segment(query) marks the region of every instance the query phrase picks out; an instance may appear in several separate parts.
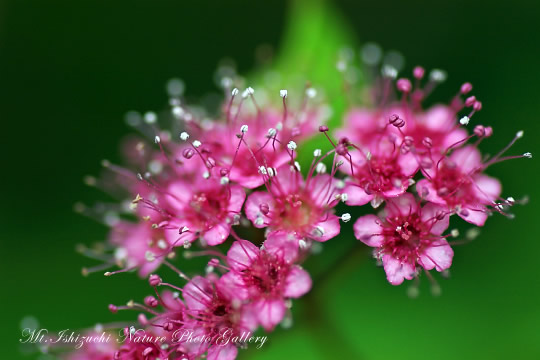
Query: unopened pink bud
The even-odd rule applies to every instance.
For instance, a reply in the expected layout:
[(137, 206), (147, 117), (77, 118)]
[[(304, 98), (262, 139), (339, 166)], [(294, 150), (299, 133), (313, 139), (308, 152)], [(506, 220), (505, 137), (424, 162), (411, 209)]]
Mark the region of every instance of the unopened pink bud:
[(399, 91), (407, 93), (411, 91), (412, 87), (412, 86), (411, 82), (407, 79), (406, 78), (402, 78), (397, 81), (397, 88)]
[(461, 94), (465, 94), (469, 93), (472, 89), (473, 88), (471, 83), (467, 82), (462, 85), (460, 90)]
[(468, 97), (465, 101), (465, 106), (470, 107), (474, 105), (476, 101), (476, 97), (475, 96), (472, 96)]
[(162, 279), (157, 275), (155, 274), (151, 274), (149, 278), (149, 284), (154, 287), (160, 285), (162, 283)]
[(413, 71), (413, 76), (417, 79), (422, 79), (425, 73), (425, 72), (424, 68), (420, 66), (416, 66)]

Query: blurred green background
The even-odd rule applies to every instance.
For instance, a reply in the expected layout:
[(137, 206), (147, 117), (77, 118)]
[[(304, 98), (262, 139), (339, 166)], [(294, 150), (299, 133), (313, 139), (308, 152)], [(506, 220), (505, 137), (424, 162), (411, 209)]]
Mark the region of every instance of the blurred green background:
[[(431, 100), (447, 101), (463, 81), (471, 81), (484, 108), (473, 121), (494, 126), (495, 134), (481, 149), (493, 153), (506, 144), (518, 130), (524, 129), (526, 137), (516, 144), (510, 153), (538, 152), (540, 81), (540, 2), (531, 0), (504, 1), (334, 1), (321, 11), (319, 1), (305, 1), (290, 14), (288, 1), (250, 1), (0, 0), (0, 110), (2, 126), (2, 164), (1, 251), (2, 359), (35, 359), (37, 354), (23, 355), (19, 345), (21, 318), (34, 315), (43, 327), (57, 330), (131, 318), (136, 314), (109, 314), (107, 304), (142, 298), (150, 289), (131, 273), (106, 279), (97, 274), (84, 279), (80, 274), (81, 266), (94, 264), (74, 252), (75, 244), (103, 240), (106, 228), (72, 212), (73, 202), (80, 200), (90, 204), (106, 196), (81, 184), (84, 174), (99, 174), (101, 159), (119, 160), (118, 140), (131, 131), (122, 120), (126, 110), (164, 110), (167, 100), (164, 85), (171, 76), (184, 79), (188, 95), (196, 99), (216, 89), (212, 75), (223, 57), (234, 59), (241, 74), (259, 67), (258, 45), (269, 44), (279, 55), (280, 43), (286, 41), (285, 51), (304, 60), (290, 63), (292, 73), (303, 63), (316, 64), (305, 70), (317, 80), (335, 86), (332, 69), (321, 71), (320, 64), (332, 63), (338, 39), (349, 41), (355, 51), (360, 47), (354, 41), (376, 41), (387, 50), (398, 49), (406, 58), (406, 73), (416, 64), (448, 70), (447, 82), (436, 91)], [(345, 233), (307, 264), (316, 279), (312, 293), (295, 304), (294, 328), (275, 332), (263, 349), (241, 353), (240, 359), (296, 358), (301, 359), (540, 359), (540, 240), (536, 222), (540, 213), (538, 178), (540, 167), (537, 159), (506, 162), (488, 170), (504, 182), (504, 196), (531, 196), (529, 205), (515, 207), (515, 220), (493, 216), (475, 242), (456, 248), (451, 278), (439, 280), (444, 293), (438, 299), (431, 296), (424, 278), (419, 299), (406, 297), (406, 286), (394, 287), (385, 282), (384, 273), (351, 235), (352, 222), (345, 225)], [(314, 12), (317, 19), (295, 38), (289, 31)], [(288, 60), (280, 57), (279, 68), (287, 73)], [(330, 267), (343, 253), (351, 253), (346, 259)], [(352, 32), (343, 38), (337, 25)]]

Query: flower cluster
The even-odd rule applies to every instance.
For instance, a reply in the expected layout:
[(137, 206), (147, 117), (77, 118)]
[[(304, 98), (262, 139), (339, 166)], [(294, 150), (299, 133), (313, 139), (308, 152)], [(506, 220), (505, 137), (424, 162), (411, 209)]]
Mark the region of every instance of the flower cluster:
[[(476, 226), (483, 226), (488, 216), (495, 212), (510, 216), (508, 208), (518, 202), (512, 198), (502, 198), (500, 181), (483, 174), (489, 165), (512, 158), (532, 156), (528, 154), (506, 157), (502, 155), (523, 133), (519, 132), (508, 146), (491, 158), (482, 156), (477, 146), (494, 132), (491, 127), (478, 125), (467, 131), (471, 119), (483, 106), (472, 94), (472, 85), (466, 82), (448, 105), (436, 105), (428, 109), (422, 107), (423, 100), (444, 77), (444, 73), (434, 70), (423, 87), (424, 69), (417, 67), (413, 71), (414, 79), (396, 79), (396, 70), (383, 68), (381, 91), (374, 94), (376, 106), (351, 108), (346, 114), (343, 128), (333, 132), (323, 123), (326, 112), (315, 89), (308, 86), (294, 111), (288, 101), (288, 91), (280, 90), (281, 104), (277, 106), (257, 101), (254, 88), (248, 87), (242, 92), (233, 86), (234, 81), (226, 77), (223, 82), (226, 95), (218, 118), (211, 120), (197, 108), (188, 106), (178, 95), (171, 98), (171, 112), (175, 133), (159, 128), (157, 114), (148, 113), (141, 117), (131, 114), (130, 122), (154, 141), (136, 139), (125, 144), (129, 166), (123, 167), (104, 161), (106, 173), (103, 179), (88, 178), (87, 183), (102, 187), (128, 201), (88, 208), (78, 204), (77, 209), (105, 221), (111, 228), (108, 242), (99, 251), (80, 246), (80, 251), (104, 263), (83, 271), (87, 274), (117, 265), (121, 270), (104, 273), (108, 276), (121, 272), (136, 270), (141, 277), (147, 277), (156, 294), (145, 298), (143, 305), (131, 301), (125, 306), (110, 305), (110, 310), (131, 309), (144, 311), (137, 320), (149, 336), (161, 338), (159, 342), (127, 342), (115, 349), (114, 359), (233, 359), (258, 328), (270, 333), (278, 324), (290, 322), (292, 301), (306, 294), (312, 286), (310, 275), (301, 266), (318, 242), (324, 242), (339, 236), (341, 223), (352, 219), (349, 213), (336, 214), (336, 205), (344, 202), (354, 214), (354, 207), (371, 204), (379, 213), (358, 217), (353, 226), (356, 238), (374, 249), (374, 255), (383, 265), (388, 281), (394, 285), (419, 277), (423, 271), (430, 280), (429, 270), (446, 271), (451, 265), (454, 253), (447, 238), (458, 236), (457, 230), (447, 231), (451, 217), (455, 215)], [(305, 140), (318, 133), (331, 150), (315, 149), (310, 167), (303, 174), (297, 155)], [(186, 257), (209, 257), (204, 275), (188, 276), (171, 263), (182, 251)], [(183, 287), (163, 281), (155, 272), (161, 265), (171, 268), (186, 282)], [(136, 328), (125, 327), (124, 334), (130, 336), (137, 332)], [(224, 342), (224, 336), (238, 340)]]

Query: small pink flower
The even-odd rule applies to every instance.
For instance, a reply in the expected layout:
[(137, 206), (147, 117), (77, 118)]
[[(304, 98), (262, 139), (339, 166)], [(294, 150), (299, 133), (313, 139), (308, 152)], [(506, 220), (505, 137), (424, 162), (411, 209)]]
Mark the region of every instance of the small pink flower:
[(109, 240), (116, 248), (114, 253), (114, 257), (117, 263), (122, 265), (125, 269), (138, 268), (140, 277), (145, 277), (159, 266), (167, 253), (167, 250), (170, 246), (163, 232), (158, 229), (153, 229), (150, 222), (142, 221), (135, 223), (124, 221), (120, 221), (113, 226), (109, 235)]
[(341, 169), (349, 175), (344, 192), (348, 195), (347, 205), (363, 205), (371, 201), (373, 207), (378, 207), (384, 199), (392, 198), (403, 194), (411, 184), (411, 180), (418, 170), (418, 165), (414, 157), (411, 153), (402, 153), (399, 147), (399, 143), (394, 143), (395, 137), (381, 137), (378, 144), (373, 146), (371, 152), (363, 153), (361, 150), (349, 152), (350, 157), (344, 156), (343, 159), (347, 162)]
[(290, 247), (290, 235), (283, 232), (270, 234), (264, 245), (264, 249), (260, 249), (251, 243), (243, 240), (237, 241), (232, 245), (227, 255), (228, 261), (231, 271), (223, 276), (223, 280), (229, 283), (234, 295), (241, 300), (250, 300), (252, 308), (257, 317), (258, 322), (269, 332), (284, 318), (287, 309), (285, 300), (289, 298), (298, 298), (308, 292), (311, 287), (311, 280), (308, 273), (292, 262), (297, 256), (296, 247)]
[(268, 227), (272, 231), (283, 230), (294, 234), (299, 238), (306, 238), (318, 241), (326, 241), (338, 235), (340, 230), (339, 217), (333, 214), (332, 210), (341, 199), (336, 185), (337, 181), (327, 174), (313, 174), (315, 169), (311, 169), (306, 181), (295, 167), (284, 166), (276, 170), (272, 169), (264, 170), (264, 172), (272, 171), (273, 176), (267, 176), (267, 191), (258, 191), (251, 194), (246, 202), (245, 210), (247, 218), (258, 228)]
[(453, 252), (442, 233), (447, 229), (449, 222), (448, 213), (444, 207), (430, 203), (420, 208), (412, 194), (407, 193), (395, 198), (389, 199), (385, 208), (385, 217), (378, 217), (374, 215), (367, 215), (359, 218), (354, 225), (355, 237), (367, 245), (375, 248), (375, 256), (381, 259), (389, 282), (394, 285), (400, 285), (405, 278), (409, 280), (417, 276), (418, 265), (428, 271), (434, 268), (439, 272), (449, 268), (452, 262)]
[(476, 147), (470, 145), (455, 150), (449, 157), (444, 159), (431, 168), (425, 170), (427, 179), (423, 179), (418, 182), (416, 187), (420, 196), (429, 201), (436, 204), (445, 205), (450, 211), (454, 211), (466, 221), (479, 226), (483, 226), (489, 213), (488, 206), (495, 206), (501, 192), (501, 186), (499, 181), (482, 173), (485, 167), (482, 162), (481, 155)]
[(182, 245), (191, 242), (200, 237), (209, 245), (213, 246), (223, 243), (229, 235), (233, 224), (239, 216), (245, 199), (245, 192), (241, 186), (222, 182), (218, 179), (213, 178), (207, 179), (201, 178), (200, 180), (191, 182), (181, 181), (173, 182), (169, 187), (166, 199), (170, 214), (163, 225), (166, 230), (166, 235), (170, 243), (176, 245)]
[(183, 295), (187, 308), (187, 312), (193, 320), (186, 323), (185, 328), (196, 331), (196, 335), (202, 335), (214, 340), (209, 343), (196, 345), (200, 354), (202, 349), (208, 351), (208, 359), (219, 359), (232, 360), (236, 358), (237, 352), (237, 344), (231, 343), (227, 344), (219, 343), (219, 337), (223, 335), (224, 331), (232, 331), (231, 336), (238, 336), (245, 332), (253, 332), (256, 327), (255, 319), (250, 310), (232, 297), (228, 282), (222, 278), (218, 280), (215, 275), (210, 274), (205, 278), (197, 275), (193, 278), (183, 287)]

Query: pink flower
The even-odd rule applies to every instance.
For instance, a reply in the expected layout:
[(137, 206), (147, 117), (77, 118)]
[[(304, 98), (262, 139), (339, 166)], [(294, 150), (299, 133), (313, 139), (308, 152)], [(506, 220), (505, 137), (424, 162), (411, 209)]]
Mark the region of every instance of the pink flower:
[(188, 314), (192, 317), (192, 321), (186, 323), (185, 328), (196, 331), (195, 336), (204, 336), (213, 340), (208, 343), (196, 344), (198, 354), (208, 352), (207, 359), (231, 360), (235, 359), (237, 354), (237, 344), (232, 343), (226, 344), (219, 344), (219, 337), (223, 335), (224, 331), (231, 331), (231, 336), (238, 336), (245, 332), (253, 332), (256, 327), (255, 319), (250, 310), (232, 297), (228, 282), (223, 278), (219, 279), (212, 274), (207, 277), (196, 276), (183, 287), (183, 295)]
[(372, 207), (377, 207), (386, 199), (395, 197), (404, 193), (410, 185), (413, 177), (416, 173), (418, 169), (418, 165), (414, 157), (411, 153), (402, 153), (400, 150), (400, 144), (395, 137), (387, 136), (381, 136), (377, 145), (373, 144), (370, 151), (365, 153), (361, 150), (351, 152), (342, 158), (347, 162), (341, 169), (349, 175), (344, 192), (347, 193), (347, 205), (363, 205), (371, 201)]
[(420, 196), (429, 201), (436, 204), (445, 205), (449, 211), (455, 212), (466, 221), (479, 226), (483, 226), (489, 213), (488, 206), (495, 206), (501, 192), (501, 186), (499, 181), (482, 173), (485, 167), (482, 162), (481, 155), (476, 147), (470, 145), (455, 150), (449, 157), (444, 159), (431, 168), (425, 170), (427, 179), (423, 179), (419, 181), (416, 188)]
[(271, 233), (264, 244), (264, 249), (260, 249), (251, 243), (244, 240), (236, 241), (231, 247), (227, 255), (228, 261), (231, 271), (221, 278), (229, 284), (234, 296), (242, 300), (250, 300), (253, 311), (258, 321), (267, 331), (271, 331), (283, 318), (287, 309), (285, 300), (291, 298), (298, 298), (308, 292), (311, 287), (311, 280), (308, 273), (298, 266), (292, 263), (297, 256), (296, 247), (291, 245), (290, 235), (283, 232)]
[(167, 250), (170, 246), (161, 230), (152, 228), (151, 223), (146, 221), (142, 221), (135, 223), (124, 221), (120, 221), (113, 226), (109, 235), (109, 240), (116, 248), (114, 254), (114, 260), (125, 269), (138, 268), (140, 277), (145, 277), (159, 266), (167, 253)]
[(251, 194), (246, 202), (245, 210), (247, 218), (258, 228), (268, 227), (272, 231), (283, 230), (294, 234), (299, 238), (306, 238), (318, 241), (326, 241), (338, 235), (340, 230), (339, 217), (333, 214), (332, 210), (341, 199), (340, 195), (336, 187), (337, 181), (327, 174), (314, 174), (315, 168), (311, 169), (305, 181), (295, 166), (285, 166), (278, 169), (262, 169), (267, 175), (267, 191), (258, 191)]
[(427, 270), (435, 269), (439, 272), (449, 268), (452, 262), (453, 252), (442, 233), (447, 229), (449, 222), (448, 212), (443, 207), (433, 204), (428, 204), (421, 208), (412, 194), (407, 193), (395, 198), (388, 200), (385, 209), (385, 217), (378, 217), (374, 215), (367, 215), (359, 218), (354, 225), (355, 237), (367, 245), (375, 248), (375, 254), (377, 258), (381, 259), (389, 282), (394, 285), (400, 285), (405, 278), (409, 280), (417, 276), (419, 266)]
[(245, 192), (241, 186), (224, 182), (214, 178), (206, 179), (201, 178), (200, 180), (191, 182), (183, 181), (172, 182), (168, 189), (168, 195), (166, 196), (167, 206), (171, 215), (162, 226), (166, 229), (166, 235), (170, 243), (176, 245), (182, 245), (191, 242), (200, 237), (209, 245), (213, 246), (223, 243), (229, 235), (233, 224), (239, 216), (245, 199)]

